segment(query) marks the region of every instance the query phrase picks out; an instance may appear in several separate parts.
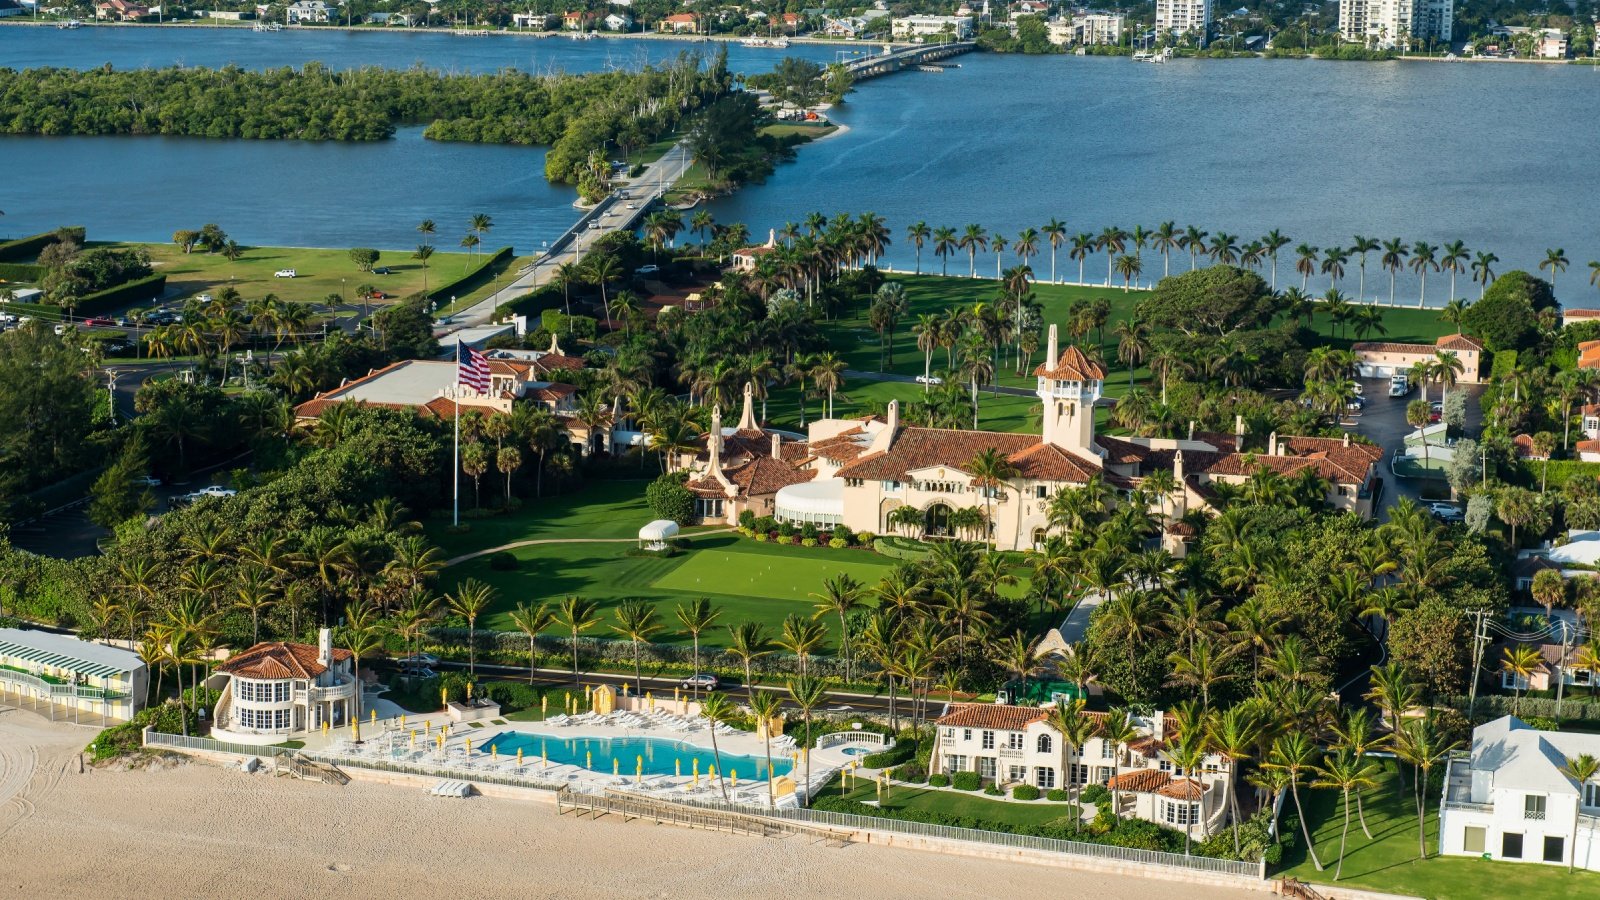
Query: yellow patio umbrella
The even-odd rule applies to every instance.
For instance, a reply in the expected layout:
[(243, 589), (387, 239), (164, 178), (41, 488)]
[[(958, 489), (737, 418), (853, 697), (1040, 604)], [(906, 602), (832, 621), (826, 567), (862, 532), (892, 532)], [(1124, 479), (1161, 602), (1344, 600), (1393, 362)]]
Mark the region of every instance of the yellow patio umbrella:
[(620, 774), (619, 758), (613, 757), (613, 773), (614, 777), (618, 777)]
[(377, 716), (376, 715), (376, 708), (369, 710), (370, 716), (370, 722), (375, 726)]
[(327, 737), (330, 729), (330, 723), (328, 719), (323, 719), (321, 725), (321, 729), (325, 738)]
[(642, 783), (643, 756), (641, 755), (636, 757), (636, 784)]
[(466, 692), (466, 697), (469, 702), (471, 701), (473, 690), (473, 683), (469, 681), (465, 686)]
[(442, 751), (443, 750), (445, 738), (443, 733), (442, 733), (436, 737), (436, 745), (438, 750)]
[(359, 722), (360, 721), (356, 720), (352, 722), (351, 729), (352, 739), (358, 742), (360, 741)]
[(519, 747), (517, 751), (517, 765), (519, 769), (523, 766), (523, 755), (524, 757), (523, 749)]
[(425, 720), (425, 736), (431, 737), (431, 720)]
[(653, 711), (655, 707), (655, 701), (653, 696), (653, 692), (647, 692), (646, 696), (648, 704), (650, 710)]
[(497, 762), (498, 756), (498, 750), (497, 746), (491, 745), (491, 758), (493, 762)]
[(738, 783), (737, 776), (737, 769), (730, 769), (730, 773), (732, 785), (732, 787), (737, 788)]
[(472, 741), (469, 736), (465, 741), (465, 751), (466, 757), (470, 759), (472, 752)]
[(585, 769), (592, 769), (592, 751), (586, 751), (586, 762)]
[(674, 759), (675, 769), (675, 777), (681, 777), (681, 759)]
[(548, 700), (548, 695), (541, 695), (541, 718), (547, 718)]
[(448, 689), (441, 686), (441, 707), (446, 707), (448, 704)]
[(625, 681), (622, 686), (622, 694), (624, 697), (628, 696), (628, 685)]
[(415, 743), (416, 733), (414, 729), (412, 729), (409, 736), (409, 749), (414, 750), (415, 748)]
[(399, 717), (399, 723), (401, 730), (405, 729), (406, 725), (406, 714), (402, 712)]
[(697, 788), (699, 784), (699, 762), (698, 758), (693, 758), (693, 785)]

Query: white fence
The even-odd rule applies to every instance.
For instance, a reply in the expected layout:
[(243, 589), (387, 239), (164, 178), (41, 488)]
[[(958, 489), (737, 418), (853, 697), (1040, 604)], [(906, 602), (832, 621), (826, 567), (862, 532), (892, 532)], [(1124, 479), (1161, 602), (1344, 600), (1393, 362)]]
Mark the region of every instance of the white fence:
[[(1217, 874), (1255, 880), (1266, 879), (1266, 861), (1243, 862), (1008, 833), (805, 809), (766, 809), (711, 801), (671, 798), (673, 803), (777, 818), (843, 829), (867, 830), (1082, 857), (1097, 860)], [(454, 765), (406, 761), (225, 742), (147, 731), (143, 734), (146, 745), (267, 757), (298, 754), (317, 761), (341, 766), (434, 777), (444, 777), (552, 791), (584, 789), (582, 785), (546, 781), (514, 773)], [(839, 732), (856, 738), (863, 735), (855, 732)]]

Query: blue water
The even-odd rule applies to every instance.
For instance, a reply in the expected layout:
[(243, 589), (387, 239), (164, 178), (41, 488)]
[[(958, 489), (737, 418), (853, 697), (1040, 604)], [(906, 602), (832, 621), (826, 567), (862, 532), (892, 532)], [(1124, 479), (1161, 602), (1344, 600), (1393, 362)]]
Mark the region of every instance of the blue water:
[[(617, 771), (624, 775), (636, 774), (639, 757), (643, 757), (643, 773), (649, 775), (691, 775), (697, 759), (701, 775), (708, 774), (717, 760), (711, 750), (672, 740), (646, 737), (604, 738), (570, 738), (518, 732), (501, 732), (481, 746), (484, 753), (495, 749), (501, 757), (514, 757), (520, 748), (526, 759), (533, 757), (548, 758), (552, 763), (573, 765), (608, 774), (613, 771), (613, 758), (618, 761)], [(722, 753), (722, 769), (725, 773), (753, 779), (766, 779), (766, 761), (764, 757), (752, 757)], [(774, 776), (783, 776), (793, 767), (790, 759), (774, 755), (772, 768)]]

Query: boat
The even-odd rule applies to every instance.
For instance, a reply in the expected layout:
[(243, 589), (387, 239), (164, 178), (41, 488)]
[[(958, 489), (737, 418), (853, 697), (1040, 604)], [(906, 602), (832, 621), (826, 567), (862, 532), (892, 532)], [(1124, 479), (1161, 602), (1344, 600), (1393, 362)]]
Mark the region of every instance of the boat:
[(1136, 62), (1149, 62), (1154, 61), (1156, 55), (1148, 51), (1136, 51), (1132, 56), (1132, 60)]
[(76, 29), (82, 27), (83, 23), (79, 20), (75, 19), (72, 19), (57, 23), (57, 29)]
[(457, 36), (487, 36), (491, 34), (490, 30), (486, 29), (477, 29), (473, 30), (463, 29), (452, 32)]
[(251, 29), (256, 32), (278, 32), (283, 30), (283, 24), (272, 22), (267, 23), (257, 22)]
[(574, 32), (569, 36), (572, 40), (583, 41), (592, 40), (598, 36), (592, 32)]
[(741, 40), (743, 47), (756, 48), (785, 49), (789, 47), (789, 40), (785, 37), (751, 37)]

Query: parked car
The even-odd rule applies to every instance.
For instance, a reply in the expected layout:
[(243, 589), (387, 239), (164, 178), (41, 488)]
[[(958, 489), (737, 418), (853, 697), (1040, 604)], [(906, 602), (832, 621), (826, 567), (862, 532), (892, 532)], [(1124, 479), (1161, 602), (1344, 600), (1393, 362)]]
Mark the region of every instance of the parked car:
[(591, 222), (589, 226), (589, 230), (599, 230), (601, 226), (600, 222), (597, 220)]
[(926, 376), (920, 375), (916, 377), (916, 383), (937, 386), (942, 385), (943, 379), (938, 376)]
[(112, 326), (115, 324), (111, 319), (102, 317), (91, 317), (84, 320), (85, 326)]
[(426, 666), (430, 667), (437, 666), (440, 661), (436, 655), (424, 652), (420, 652), (399, 660), (399, 664), (403, 666)]
[(208, 293), (200, 293), (194, 298), (196, 302), (205, 303), (214, 302), (214, 297)]
[(277, 270), (274, 274), (276, 278), (297, 278), (297, 270), (290, 268)]
[(59, 323), (54, 326), (54, 334), (58, 336), (64, 335), (69, 326), (63, 323)]
[(391, 268), (386, 266), (372, 268), (372, 274), (383, 275), (393, 274)]
[(1435, 502), (1428, 505), (1428, 511), (1435, 517), (1447, 522), (1460, 520), (1464, 518), (1463, 512), (1454, 504), (1442, 502)]
[(408, 678), (425, 679), (434, 677), (435, 673), (431, 668), (424, 666), (402, 666), (400, 672), (401, 675)]
[(230, 497), (237, 494), (236, 490), (223, 488), (219, 486), (210, 486), (186, 495), (181, 499), (187, 502), (193, 502), (210, 497)]
[(162, 483), (160, 479), (149, 475), (146, 475), (133, 478), (133, 484), (137, 486), (152, 487), (159, 487)]
[(369, 295), (369, 299), (380, 300), (389, 299), (390, 295), (383, 291), (379, 290), (374, 290)]
[(647, 264), (636, 269), (634, 274), (638, 276), (651, 276), (659, 274), (660, 270), (659, 265)]
[(709, 673), (702, 673), (685, 678), (679, 685), (681, 690), (698, 690), (713, 691), (719, 689), (720, 681), (716, 675)]

